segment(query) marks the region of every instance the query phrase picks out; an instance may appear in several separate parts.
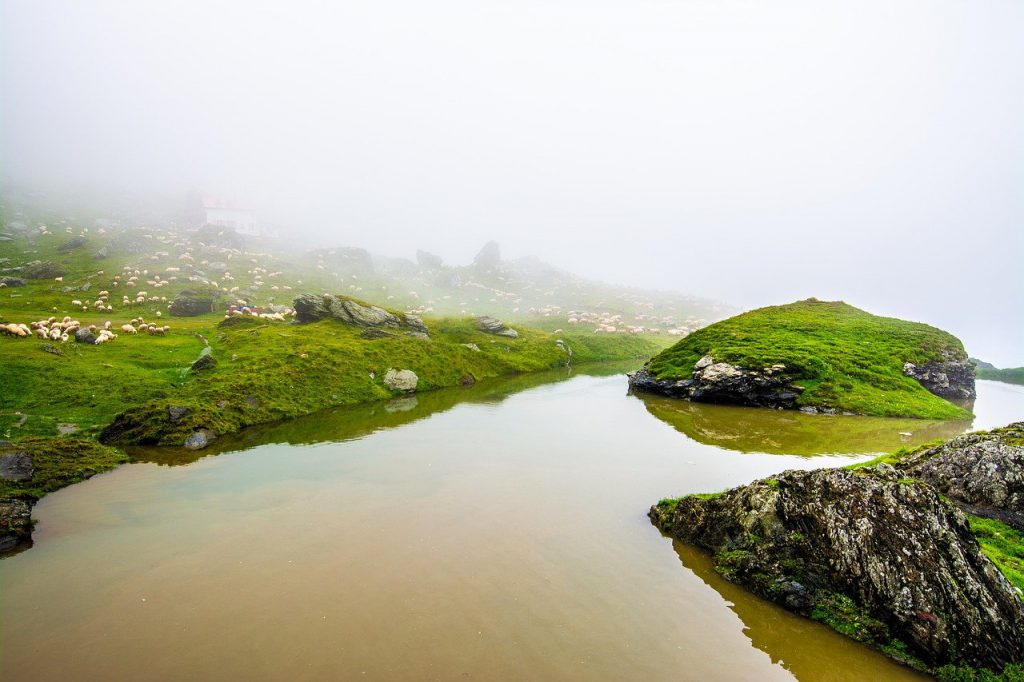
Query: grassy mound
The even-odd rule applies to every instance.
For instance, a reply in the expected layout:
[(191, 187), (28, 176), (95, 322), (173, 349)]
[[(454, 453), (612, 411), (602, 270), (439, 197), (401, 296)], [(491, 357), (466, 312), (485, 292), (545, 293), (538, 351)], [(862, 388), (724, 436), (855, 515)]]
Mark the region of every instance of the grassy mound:
[(939, 419), (961, 419), (970, 415), (967, 411), (927, 391), (914, 379), (903, 375), (903, 364), (908, 361), (920, 365), (942, 360), (944, 353), (961, 360), (967, 358), (961, 341), (946, 332), (924, 324), (876, 316), (843, 303), (809, 300), (750, 311), (698, 330), (652, 359), (647, 368), (658, 379), (690, 378), (695, 363), (704, 355), (749, 369), (760, 369), (777, 363), (784, 364), (804, 390), (797, 404), (879, 416), (906, 416)]

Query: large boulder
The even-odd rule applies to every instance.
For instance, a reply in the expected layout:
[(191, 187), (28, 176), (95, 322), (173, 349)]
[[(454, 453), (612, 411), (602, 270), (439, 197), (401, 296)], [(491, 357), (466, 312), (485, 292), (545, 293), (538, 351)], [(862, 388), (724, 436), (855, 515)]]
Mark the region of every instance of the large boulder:
[(501, 320), (488, 316), (480, 316), (476, 318), (476, 325), (477, 329), (483, 332), (514, 339), (518, 337), (518, 332), (506, 326)]
[(64, 267), (52, 261), (46, 261), (36, 260), (26, 264), (21, 270), (21, 274), (28, 279), (50, 279), (63, 276), (67, 273)]
[(34, 465), (32, 456), (27, 452), (23, 450), (12, 450), (8, 451), (0, 452), (0, 480), (15, 481), (26, 481), (31, 480), (34, 472)]
[(416, 253), (417, 264), (422, 268), (429, 269), (439, 269), (443, 266), (443, 261), (441, 257), (423, 250), (417, 250)]
[(88, 243), (86, 238), (82, 236), (75, 236), (59, 245), (57, 248), (58, 251), (70, 251), (82, 247)]
[(15, 277), (9, 276), (0, 277), (0, 285), (7, 287), (22, 287), (26, 285), (26, 280), (22, 278)]
[(391, 368), (387, 370), (383, 380), (386, 387), (391, 390), (409, 392), (415, 391), (418, 384), (418, 377), (413, 371), (405, 369), (398, 370)]
[(303, 294), (294, 299), (293, 306), (296, 312), (296, 320), (303, 323), (317, 321), (323, 319), (335, 319), (343, 323), (366, 329), (386, 329), (403, 330), (414, 335), (427, 336), (429, 330), (418, 316), (392, 312), (380, 307), (361, 303), (346, 296)]
[(219, 295), (215, 291), (204, 289), (187, 289), (180, 292), (171, 303), (169, 310), (171, 315), (186, 317), (195, 316), (213, 312)]
[(630, 387), (636, 390), (702, 402), (793, 409), (803, 389), (794, 384), (784, 365), (776, 364), (757, 370), (749, 370), (729, 363), (716, 361), (711, 355), (705, 355), (694, 364), (691, 377), (684, 379), (657, 379), (645, 368), (628, 375)]
[(484, 245), (475, 257), (473, 263), (476, 267), (491, 268), (498, 266), (501, 262), (500, 247), (498, 243), (494, 241), (490, 241)]
[(713, 496), (692, 496), (660, 503), (649, 510), (653, 522), (666, 533), (713, 552), (718, 570), (727, 578), (791, 610), (829, 624), (841, 632), (908, 662), (919, 661), (932, 670), (948, 663), (1001, 670), (1006, 664), (1024, 662), (1024, 607), (1015, 589), (981, 550), (962, 511), (928, 484), (901, 478), (891, 466), (858, 471), (841, 470), (791, 471)]
[(919, 366), (909, 362), (903, 364), (903, 373), (917, 380), (931, 393), (945, 398), (959, 400), (972, 400), (976, 398), (975, 375), (975, 365), (968, 359), (943, 351), (942, 360), (923, 364)]
[(1024, 532), (1024, 422), (1017, 422), (1004, 428), (958, 436), (935, 447), (919, 449), (897, 463), (896, 467), (906, 474), (930, 483), (946, 496), (960, 503), (973, 513), (998, 519)]

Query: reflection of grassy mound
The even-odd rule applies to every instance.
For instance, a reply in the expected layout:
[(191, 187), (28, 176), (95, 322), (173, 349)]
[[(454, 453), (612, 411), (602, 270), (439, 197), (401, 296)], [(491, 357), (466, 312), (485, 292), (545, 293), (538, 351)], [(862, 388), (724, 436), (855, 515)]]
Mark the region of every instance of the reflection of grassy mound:
[(858, 454), (872, 452), (887, 452), (902, 447), (913, 446), (957, 435), (970, 426), (970, 421), (939, 421), (859, 416), (838, 416), (812, 415), (796, 412), (698, 403), (645, 394), (639, 397), (651, 414), (698, 442), (736, 451), (809, 456), (825, 454)]
[(928, 392), (918, 381), (902, 374), (905, 361), (919, 365), (951, 359), (967, 359), (961, 342), (948, 333), (921, 323), (875, 316), (841, 302), (824, 302), (811, 299), (791, 304), (754, 310), (700, 329), (655, 357), (647, 368), (656, 379), (689, 379), (695, 363), (704, 355), (748, 369), (759, 369), (781, 363), (805, 390), (798, 400), (800, 405), (827, 406), (840, 410), (882, 416), (906, 416), (940, 419), (967, 418), (968, 412)]

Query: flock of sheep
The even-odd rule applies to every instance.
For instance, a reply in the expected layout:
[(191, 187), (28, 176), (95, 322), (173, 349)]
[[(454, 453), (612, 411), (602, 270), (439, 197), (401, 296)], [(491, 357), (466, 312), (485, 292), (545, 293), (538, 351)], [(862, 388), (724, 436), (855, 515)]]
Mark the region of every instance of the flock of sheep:
[[(29, 324), (15, 323), (0, 324), (0, 333), (21, 338), (35, 336), (41, 339), (65, 343), (73, 338), (95, 344), (109, 343), (119, 336), (113, 331), (111, 321), (106, 321), (103, 326), (93, 325), (83, 326), (79, 321), (67, 316), (60, 320), (53, 316), (46, 319), (30, 322)], [(135, 318), (119, 327), (122, 332), (132, 334), (143, 332), (155, 336), (163, 336), (170, 330), (170, 326), (147, 323), (143, 318)], [(76, 334), (84, 329), (90, 333), (80, 337)]]

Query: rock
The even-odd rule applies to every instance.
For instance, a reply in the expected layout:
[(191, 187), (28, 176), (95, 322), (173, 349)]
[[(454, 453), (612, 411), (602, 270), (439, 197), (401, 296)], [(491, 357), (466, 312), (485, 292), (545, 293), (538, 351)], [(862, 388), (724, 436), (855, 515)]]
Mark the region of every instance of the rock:
[(253, 395), (249, 395), (245, 397), (246, 406), (251, 409), (258, 409), (260, 405), (259, 400)]
[(10, 481), (26, 481), (31, 480), (34, 472), (34, 465), (32, 457), (28, 452), (21, 450), (17, 450), (0, 453), (0, 479)]
[(89, 344), (96, 344), (97, 337), (88, 328), (81, 328), (75, 331), (74, 335), (76, 343)]
[(422, 250), (416, 250), (416, 257), (418, 265), (422, 268), (431, 269), (440, 269), (443, 265), (443, 261), (441, 257)]
[(44, 261), (36, 260), (25, 265), (22, 269), (21, 274), (28, 279), (50, 279), (63, 276), (67, 273), (63, 267), (51, 261)]
[(7, 287), (22, 287), (26, 285), (26, 280), (22, 278), (9, 276), (0, 277), (0, 285)]
[(935, 447), (920, 449), (898, 462), (895, 466), (903, 473), (931, 484), (943, 494), (962, 504), (972, 513), (997, 519), (1024, 532), (1024, 422), (1017, 422), (1001, 429), (958, 436)]
[(476, 380), (475, 376), (471, 373), (467, 373), (460, 377), (459, 382), (459, 386), (471, 386), (475, 384)]
[(57, 246), (57, 251), (62, 251), (60, 252), (68, 251), (79, 248), (85, 245), (87, 241), (83, 236), (76, 236), (68, 240)]
[(475, 352), (481, 352), (481, 350), (476, 343), (463, 343), (461, 345)]
[(365, 305), (345, 296), (302, 294), (294, 299), (293, 306), (296, 312), (296, 320), (302, 323), (314, 322), (323, 319), (332, 318), (344, 323), (363, 328), (373, 328), (405, 330), (428, 336), (428, 329), (419, 317), (407, 314), (403, 315), (391, 312), (377, 306)]
[(195, 450), (204, 448), (217, 437), (213, 432), (208, 429), (200, 429), (190, 434), (186, 439), (183, 444), (186, 449)]
[(501, 321), (495, 318), (488, 316), (481, 316), (476, 318), (476, 327), (481, 331), (487, 333), (514, 339), (518, 337), (518, 332), (508, 327)]
[(500, 253), (500, 247), (498, 243), (494, 241), (490, 241), (483, 246), (474, 259), (473, 264), (478, 267), (491, 268), (498, 266), (501, 262)]
[(69, 435), (77, 433), (79, 429), (78, 425), (74, 423), (57, 423), (57, 430), (58, 434), (63, 435)]
[(749, 370), (724, 362), (716, 362), (711, 355), (705, 355), (695, 363), (691, 377), (684, 379), (657, 379), (644, 368), (628, 375), (630, 387), (635, 390), (702, 402), (793, 409), (803, 389), (793, 384), (783, 365), (773, 365), (760, 370)]
[(64, 355), (63, 351), (60, 347), (53, 345), (49, 343), (45, 343), (41, 346), (41, 350), (48, 353), (60, 356)]
[(398, 370), (392, 368), (387, 370), (383, 381), (386, 387), (391, 390), (403, 391), (408, 392), (415, 391), (418, 384), (418, 377), (413, 371), (404, 369)]
[(103, 260), (109, 257), (109, 250), (107, 246), (103, 246), (93, 256), (93, 260)]
[(31, 513), (33, 504), (29, 501), (18, 499), (0, 499), (0, 552), (6, 552), (15, 549), (31, 540), (32, 526)]
[(172, 423), (176, 423), (193, 412), (192, 408), (185, 406), (168, 406), (168, 418)]
[(200, 354), (200, 357), (192, 363), (191, 368), (192, 372), (198, 372), (214, 368), (217, 363), (216, 359), (209, 353)]
[(398, 338), (398, 335), (377, 329), (365, 329), (360, 334), (360, 338), (367, 339), (371, 339), (392, 338), (390, 339)]
[(949, 663), (1001, 670), (1005, 664), (1024, 660), (1024, 608), (1014, 588), (982, 552), (963, 513), (928, 484), (899, 479), (894, 468), (883, 465), (873, 470), (790, 471), (705, 499), (690, 497), (652, 507), (650, 517), (663, 531), (715, 553), (716, 567), (725, 577), (793, 611), (831, 624), (842, 632), (898, 657), (893, 639), (905, 643), (907, 652), (933, 669)]
[(961, 400), (972, 400), (976, 398), (975, 377), (975, 366), (966, 357), (960, 358), (944, 350), (942, 361), (931, 362), (921, 366), (906, 361), (903, 366), (903, 373), (918, 380), (926, 389), (936, 395), (946, 398)]
[(171, 303), (169, 310), (171, 315), (188, 317), (201, 315), (212, 312), (215, 306), (215, 301), (219, 296), (214, 292), (203, 290), (193, 290), (187, 289), (180, 292)]

